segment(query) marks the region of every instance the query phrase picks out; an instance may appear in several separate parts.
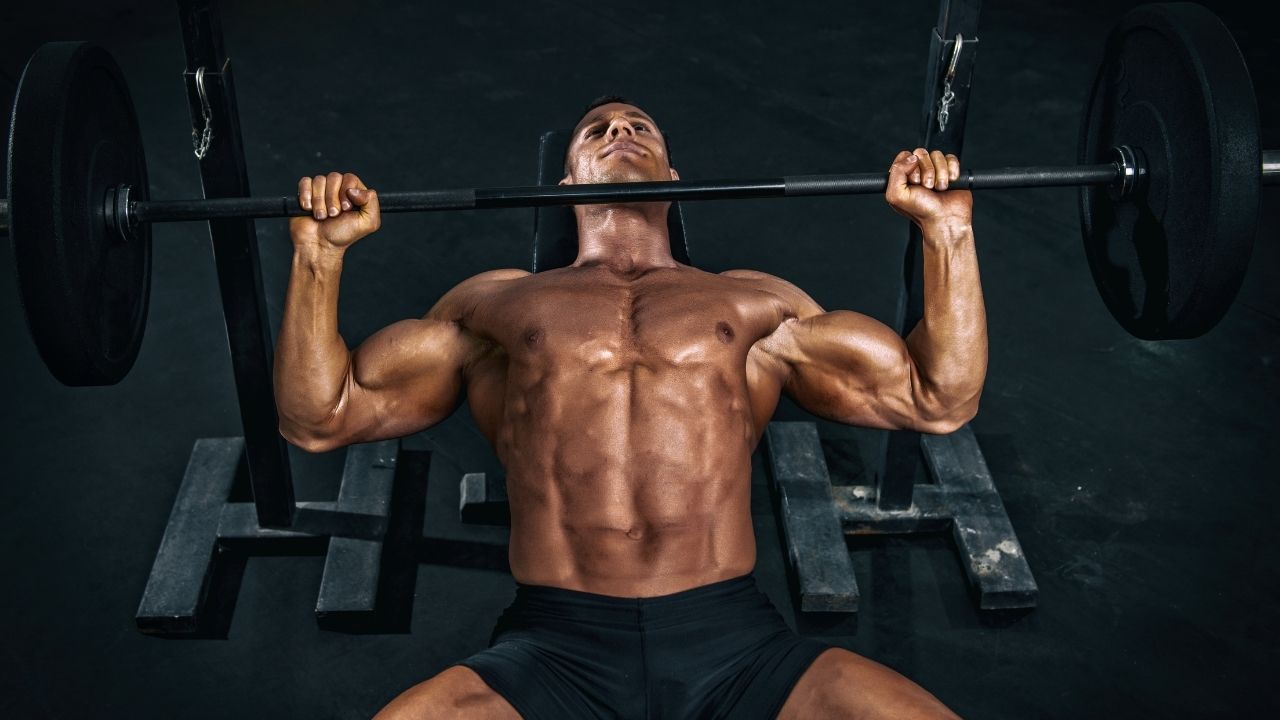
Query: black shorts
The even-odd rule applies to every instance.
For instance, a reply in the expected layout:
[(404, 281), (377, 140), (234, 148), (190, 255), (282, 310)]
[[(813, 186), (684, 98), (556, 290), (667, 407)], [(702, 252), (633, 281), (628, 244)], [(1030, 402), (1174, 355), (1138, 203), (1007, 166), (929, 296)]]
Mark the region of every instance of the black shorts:
[(620, 598), (551, 587), (518, 585), (516, 597), (497, 622), (488, 649), (456, 664), (471, 668), (527, 720), (575, 720), (579, 718), (673, 719), (712, 718), (774, 718), (804, 671), (830, 645), (795, 635), (750, 574), (669, 595), (647, 598)]

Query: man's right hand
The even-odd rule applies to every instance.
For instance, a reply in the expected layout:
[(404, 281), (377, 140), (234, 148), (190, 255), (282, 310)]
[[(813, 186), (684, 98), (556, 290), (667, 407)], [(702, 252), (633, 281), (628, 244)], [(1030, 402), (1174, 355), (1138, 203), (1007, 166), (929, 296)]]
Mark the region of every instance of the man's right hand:
[(328, 174), (301, 178), (298, 184), (299, 205), (305, 210), (311, 211), (311, 215), (294, 217), (290, 222), (290, 230), (295, 246), (301, 243), (319, 244), (334, 249), (344, 249), (363, 237), (376, 231), (380, 226), (380, 208), (376, 191), (368, 189), (355, 174), (333, 172)]

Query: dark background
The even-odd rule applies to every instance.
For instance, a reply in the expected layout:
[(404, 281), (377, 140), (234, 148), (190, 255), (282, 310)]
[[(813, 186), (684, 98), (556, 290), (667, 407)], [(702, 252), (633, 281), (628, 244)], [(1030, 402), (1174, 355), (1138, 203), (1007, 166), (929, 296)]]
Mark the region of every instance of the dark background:
[[(1074, 190), (984, 192), (975, 202), (975, 226), (990, 324), (991, 369), (975, 428), (1041, 590), (1038, 610), (996, 623), (975, 611), (947, 536), (849, 541), (864, 596), (860, 619), (827, 639), (899, 669), (969, 718), (1232, 717), (1280, 709), (1275, 677), (1280, 579), (1275, 525), (1280, 297), (1277, 190), (1267, 189), (1254, 259), (1238, 299), (1219, 327), (1198, 340), (1149, 344), (1123, 333), (1098, 298), (1081, 252)], [(571, 124), (592, 96), (616, 92), (636, 98), (674, 138), (675, 163), (686, 179), (875, 170), (916, 142), (928, 40), (938, 9), (933, 2), (723, 2), (619, 4), (569, 1), (524, 3), (223, 2), (225, 46), (233, 62), (251, 187), (256, 194), (289, 194), (300, 175), (352, 170), (381, 190), (530, 183), (539, 133)], [(27, 337), (9, 252), (0, 253), (0, 377), (6, 388), (0, 492), (0, 716), (18, 718), (119, 717), (366, 717), (404, 688), (485, 647), (494, 620), (512, 598), (515, 582), (504, 570), (421, 563), (408, 634), (360, 635), (318, 630), (312, 613), (323, 560), (319, 556), (251, 559), (226, 639), (165, 641), (139, 634), (132, 619), (194, 439), (240, 434), (239, 420), (206, 225), (157, 225), (152, 308), (140, 359), (128, 379), (105, 390), (64, 388), (49, 377)], [(1079, 116), (1107, 31), (1132, 1), (1075, 3), (989, 2), (984, 6), (964, 164), (971, 167), (1074, 163)], [(694, 261), (705, 269), (758, 268), (795, 282), (825, 305), (892, 320), (904, 224), (878, 197), (702, 203), (684, 208)], [(0, 12), (0, 93), (7, 108), (27, 56), (49, 39), (87, 39), (107, 46), (123, 67), (138, 106), (154, 198), (200, 196), (183, 83), (183, 52), (175, 5), (167, 2), (75, 3), (7, 3)], [(528, 266), (532, 210), (388, 216), (381, 232), (347, 254), (339, 326), (351, 346), (392, 321), (421, 315), (448, 287), (486, 268)], [(503, 543), (506, 530), (459, 525), (456, 512), (460, 474), (497, 466), (464, 412), (405, 443), (431, 452), (424, 535)], [(1265, 146), (1280, 146), (1276, 85), (1280, 36), (1266, 10), (1242, 3), (1213, 4), (1242, 45), (1258, 91)], [(753, 486), (761, 584), (791, 623), (795, 619), (766, 475), (759, 460)], [(283, 220), (257, 223), (270, 322), (278, 329), (292, 251)], [(333, 499), (343, 455), (292, 451), (299, 499)], [(868, 432), (822, 423), (837, 482), (860, 482)], [(785, 403), (777, 419), (808, 417)]]

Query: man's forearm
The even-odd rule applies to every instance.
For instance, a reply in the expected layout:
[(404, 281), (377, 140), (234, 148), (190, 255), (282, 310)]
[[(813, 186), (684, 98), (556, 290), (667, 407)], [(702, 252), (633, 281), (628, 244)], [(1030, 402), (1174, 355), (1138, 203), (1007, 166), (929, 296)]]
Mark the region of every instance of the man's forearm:
[(961, 416), (967, 419), (975, 412), (987, 369), (987, 326), (972, 225), (946, 223), (923, 228), (923, 318), (907, 337), (908, 347), (922, 379), (922, 395), (934, 412)]
[(274, 372), (274, 388), (282, 429), (306, 432), (330, 419), (341, 400), (351, 354), (337, 330), (337, 309), (343, 251), (314, 244), (296, 243), (281, 328), (277, 342)]

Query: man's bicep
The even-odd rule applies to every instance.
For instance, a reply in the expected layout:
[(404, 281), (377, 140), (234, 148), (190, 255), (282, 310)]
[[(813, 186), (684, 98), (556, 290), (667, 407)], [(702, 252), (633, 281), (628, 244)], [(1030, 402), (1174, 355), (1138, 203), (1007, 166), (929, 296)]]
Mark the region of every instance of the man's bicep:
[(353, 351), (344, 396), (345, 407), (340, 406), (335, 418), (341, 420), (341, 445), (403, 436), (422, 430), (447, 418), (460, 403), (463, 386), (463, 363), (467, 354), (467, 337), (458, 324), (426, 319), (409, 319), (397, 322), (372, 335)]
[(791, 372), (784, 390), (799, 405), (819, 416), (847, 424), (888, 429), (942, 430), (923, 409), (918, 372), (905, 341), (889, 327), (871, 317), (850, 311), (837, 310), (794, 322)]
[(466, 329), (465, 323), (477, 305), (503, 281), (529, 275), (521, 270), (495, 270), (469, 278), (446, 293), (424, 317), (399, 321), (373, 334), (353, 351), (342, 402), (336, 412), (334, 433), (341, 445), (404, 436), (443, 421), (459, 406), (464, 388), (464, 367), (488, 344)]
[(786, 315), (780, 326), (757, 346), (762, 356), (770, 358), (760, 366), (773, 368), (785, 394), (802, 407), (819, 416), (848, 424), (889, 429), (915, 429), (926, 432), (944, 433), (953, 429), (930, 409), (934, 406), (905, 340), (886, 325), (866, 315), (846, 310), (826, 311), (799, 287), (773, 276), (752, 271), (730, 271), (723, 274), (753, 280), (779, 298)]

